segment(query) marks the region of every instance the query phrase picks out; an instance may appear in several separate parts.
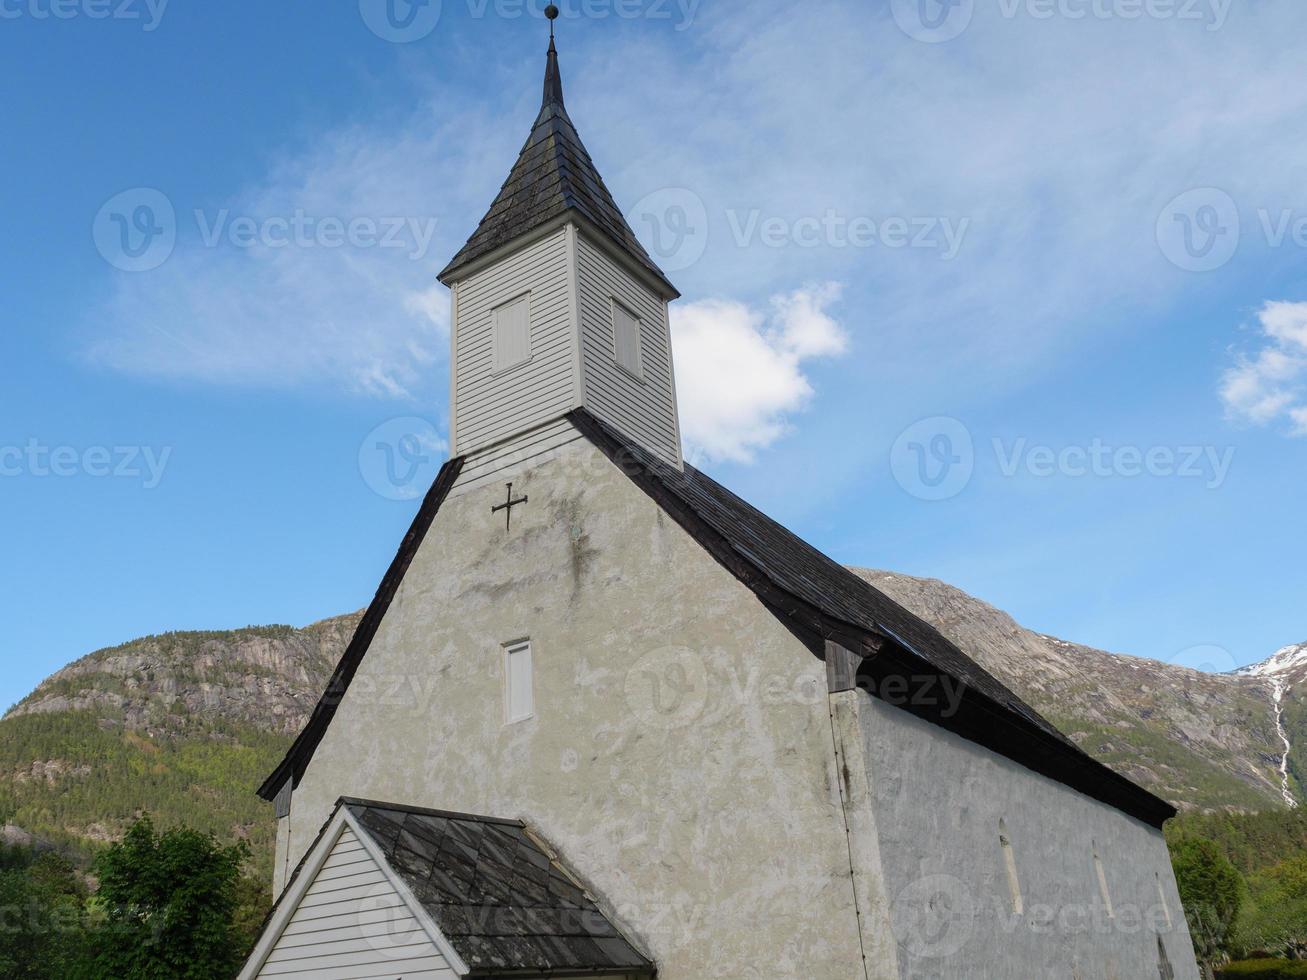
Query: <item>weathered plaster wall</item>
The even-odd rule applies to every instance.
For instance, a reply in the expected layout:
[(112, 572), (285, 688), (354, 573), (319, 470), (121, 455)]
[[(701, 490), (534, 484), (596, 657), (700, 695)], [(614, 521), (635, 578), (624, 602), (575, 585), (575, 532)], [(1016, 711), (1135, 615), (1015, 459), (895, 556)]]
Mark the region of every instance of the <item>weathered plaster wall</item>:
[[(1178, 980), (1197, 980), (1198, 975), (1163, 836), (1157, 830), (859, 691), (859, 709), (876, 824), (901, 972), (903, 978), (1041, 978), (1146, 980), (1159, 977), (1159, 933)], [(1004, 822), (1016, 862), (1023, 912), (1015, 914), (999, 836), (999, 820)], [(1095, 849), (1101, 859), (1114, 914), (1105, 913), (1094, 863)]]
[[(659, 966), (662, 980), (729, 978), (852, 980), (863, 976), (849, 851), (836, 777), (825, 669), (762, 605), (588, 442), (566, 446), (555, 458), (446, 500), (292, 802), (290, 860), (293, 868), (341, 794), (523, 819), (551, 841)], [(502, 645), (529, 636), (534, 651), (536, 717), (504, 726)], [(531, 501), (513, 510), (511, 532), (491, 506), (502, 502), (507, 479)], [(859, 881), (865, 920), (887, 914), (877, 881)]]

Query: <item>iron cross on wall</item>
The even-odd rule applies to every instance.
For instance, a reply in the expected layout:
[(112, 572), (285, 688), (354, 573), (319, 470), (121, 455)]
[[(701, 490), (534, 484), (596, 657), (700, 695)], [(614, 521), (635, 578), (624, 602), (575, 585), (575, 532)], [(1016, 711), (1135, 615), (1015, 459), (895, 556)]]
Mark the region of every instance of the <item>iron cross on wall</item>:
[(507, 484), (507, 497), (505, 503), (497, 506), (492, 507), (492, 515), (502, 510), (506, 512), (506, 530), (511, 530), (511, 511), (514, 506), (528, 503), (528, 496), (525, 495), (517, 499), (513, 499), (512, 492), (513, 483)]

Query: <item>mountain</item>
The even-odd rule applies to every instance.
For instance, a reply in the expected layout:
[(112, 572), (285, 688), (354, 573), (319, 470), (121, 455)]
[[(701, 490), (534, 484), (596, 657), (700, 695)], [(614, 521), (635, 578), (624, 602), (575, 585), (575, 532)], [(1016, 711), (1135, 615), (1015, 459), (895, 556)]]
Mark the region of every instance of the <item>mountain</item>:
[(174, 633), (148, 637), (88, 655), (51, 676), (0, 720), (0, 821), (10, 835), (26, 832), (85, 856), (101, 843), (116, 838), (141, 810), (148, 810), (161, 824), (185, 823), (228, 839), (249, 839), (260, 866), (270, 869), (274, 828), (266, 807), (252, 791), (279, 760), (311, 709), (361, 617), (356, 613), (297, 629), (285, 626), (257, 627), (225, 632)]
[[(142, 809), (162, 824), (182, 823), (251, 843), (260, 871), (270, 870), (274, 827), (270, 811), (253, 793), (302, 726), (358, 623), (358, 613), (299, 628), (280, 626), (148, 637), (91, 654), (51, 676), (0, 720), (0, 834), (10, 839), (36, 838), (84, 855), (119, 835)], [(1223, 676), (1099, 650), (1027, 630), (1005, 613), (943, 582), (857, 568), (856, 573), (936, 626), (1093, 755), (1187, 810), (1261, 810), (1282, 808), (1299, 794), (1307, 770), (1307, 685), (1307, 644), (1288, 648), (1256, 666)]]
[[(945, 583), (880, 571), (854, 569), (860, 576), (931, 623), (1053, 722), (1090, 754), (1186, 810), (1228, 809), (1255, 810), (1285, 805), (1281, 767), (1286, 751), (1278, 729), (1274, 679), (1257, 673), (1210, 674), (1171, 664), (1103, 651), (1027, 630), (1005, 613)], [(1307, 713), (1301, 709), (1307, 694), (1307, 671), (1295, 675), (1285, 697), (1285, 720), (1291, 741), (1307, 746)], [(1298, 793), (1299, 769), (1296, 750), (1289, 758), (1288, 780), (1291, 791)]]

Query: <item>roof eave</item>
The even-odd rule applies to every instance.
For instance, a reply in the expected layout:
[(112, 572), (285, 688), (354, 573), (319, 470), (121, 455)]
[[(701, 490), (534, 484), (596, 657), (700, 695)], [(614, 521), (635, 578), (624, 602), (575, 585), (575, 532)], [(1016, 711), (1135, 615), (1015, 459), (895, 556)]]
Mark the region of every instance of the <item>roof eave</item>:
[(256, 794), (271, 803), (289, 779), (297, 786), (314, 754), (369, 647), (412, 561), (463, 466), (464, 457), (454, 457), (445, 463), (429, 491), (386, 574), (308, 721), (282, 761), (258, 789)]
[[(755, 595), (819, 660), (826, 657), (826, 640), (833, 640), (862, 655), (858, 680), (873, 682), (877, 673), (919, 677), (924, 672), (950, 677), (942, 668), (925, 660), (890, 631), (875, 631), (833, 618), (785, 589), (768, 576), (766, 570), (749, 561), (661, 484), (660, 479), (629, 452), (606, 426), (582, 408), (568, 414), (577, 428)], [(1058, 738), (964, 683), (963, 707), (957, 711), (937, 703), (904, 706), (914, 714), (1044, 776), (1159, 829), (1178, 811), (1170, 804), (1095, 759), (1064, 738)], [(879, 683), (866, 683), (873, 695), (884, 687)]]
[(626, 271), (637, 278), (660, 298), (669, 302), (679, 299), (683, 295), (666, 275), (634, 257), (624, 245), (589, 219), (577, 207), (569, 207), (563, 212), (485, 253), (461, 260), (457, 257), (438, 274), (437, 280), (451, 290), (460, 282), (491, 266), (536, 240), (547, 236), (569, 224), (575, 224), (591, 242), (604, 251), (606, 255), (620, 263)]

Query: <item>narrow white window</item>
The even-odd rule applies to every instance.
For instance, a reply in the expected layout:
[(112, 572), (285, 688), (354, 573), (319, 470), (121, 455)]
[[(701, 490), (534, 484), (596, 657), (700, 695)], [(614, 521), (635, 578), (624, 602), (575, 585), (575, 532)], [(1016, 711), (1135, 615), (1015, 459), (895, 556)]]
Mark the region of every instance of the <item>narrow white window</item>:
[(504, 648), (505, 704), (505, 717), (508, 724), (519, 722), (534, 716), (533, 661), (531, 646), (528, 640), (508, 645)]
[(643, 378), (642, 361), (641, 320), (615, 300), (612, 305), (615, 354), (616, 363), (638, 378)]
[(1155, 876), (1159, 902), (1163, 911), (1166, 925), (1168, 929), (1172, 928), (1173, 924), (1168, 902), (1166, 898), (1164, 887), (1160, 877), (1160, 873), (1155, 873)]
[(999, 839), (1005, 867), (1013, 913), (1020, 916), (1023, 912), (1024, 905), (1020, 887), (1015, 858), (1007, 828), (1004, 820), (1000, 819), (999, 826)]
[(493, 310), (493, 369), (496, 373), (527, 362), (531, 356), (530, 328), (530, 305), (529, 293)]
[(1109, 918), (1115, 917), (1103, 864), (1094, 844), (1093, 862), (1102, 900), (1106, 913)]

